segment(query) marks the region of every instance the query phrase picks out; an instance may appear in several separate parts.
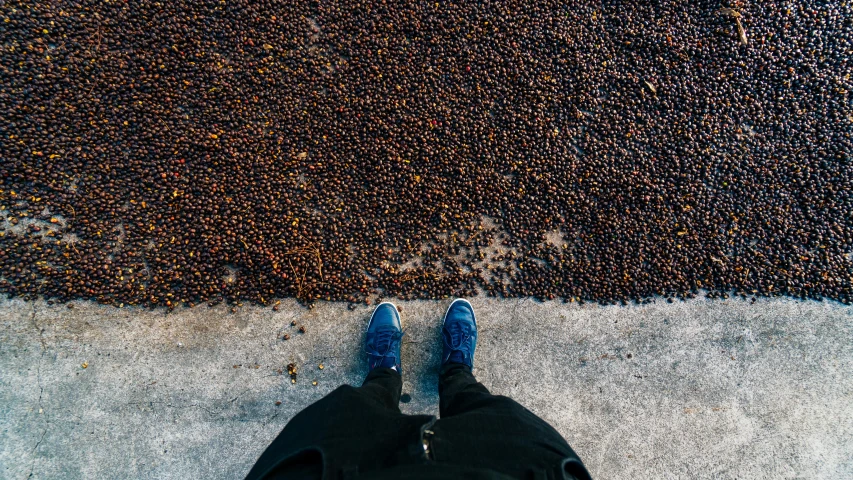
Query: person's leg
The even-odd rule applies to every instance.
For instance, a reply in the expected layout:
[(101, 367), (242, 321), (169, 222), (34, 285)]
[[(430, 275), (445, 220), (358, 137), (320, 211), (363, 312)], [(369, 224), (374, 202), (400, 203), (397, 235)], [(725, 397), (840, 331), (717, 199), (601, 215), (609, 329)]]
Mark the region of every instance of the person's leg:
[(455, 415), (476, 407), (485, 401), (490, 401), (493, 397), (485, 387), (475, 379), (472, 373), (474, 356), (478, 334), (477, 325), (472, 305), (466, 300), (458, 299), (452, 302), (444, 317), (442, 329), (442, 341), (443, 345), (442, 364), (439, 376), (440, 416), (444, 418)]
[(389, 302), (384, 302), (376, 307), (368, 324), (366, 335), (366, 351), (368, 358), (369, 373), (359, 390), (362, 394), (367, 395), (379, 402), (387, 408), (399, 413), (399, 404), (402, 387), (402, 367), (400, 355), (401, 341), (403, 335), (401, 319), (396, 306)]
[(473, 309), (467, 301), (456, 301), (450, 307), (444, 321), (443, 335), (444, 351), (439, 381), (440, 407), (440, 419), (432, 428), (434, 435), (431, 441), (431, 450), (434, 461), (488, 468), (516, 477), (544, 475), (559, 478), (588, 478), (588, 474), (577, 456), (565, 440), (553, 427), (511, 398), (492, 394), (472, 375), (473, 357), (477, 335)]
[(440, 399), (439, 408), (441, 418), (447, 418), (460, 413), (464, 413), (472, 408), (477, 408), (477, 404), (492, 397), (487, 388), (477, 381), (473, 375), (470, 367), (460, 363), (449, 363), (442, 366), (440, 371), (438, 387)]
[(362, 384), (362, 386), (354, 389), (359, 394), (364, 396), (377, 404), (394, 412), (400, 413), (399, 404), (402, 391), (402, 377), (400, 373), (393, 369), (389, 368), (377, 368), (370, 371)]
[[(517, 478), (589, 479), (589, 475), (579, 458), (559, 432), (546, 422), (511, 398), (488, 393), (482, 385), (473, 380), (455, 394), (442, 399), (443, 410), (440, 418), (431, 428), (433, 435), (430, 441), (431, 457), (434, 461), (480, 468), (487, 468)], [(457, 371), (456, 376), (465, 376)]]

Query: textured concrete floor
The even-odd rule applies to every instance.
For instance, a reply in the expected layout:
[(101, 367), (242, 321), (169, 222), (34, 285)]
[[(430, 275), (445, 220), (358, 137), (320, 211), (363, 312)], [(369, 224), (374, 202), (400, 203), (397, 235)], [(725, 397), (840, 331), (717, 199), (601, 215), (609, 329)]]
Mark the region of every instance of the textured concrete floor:
[[(481, 329), (475, 374), (494, 392), (513, 396), (562, 431), (596, 478), (853, 478), (853, 309), (835, 304), (784, 300), (692, 302), (622, 307), (473, 299)], [(192, 308), (173, 312), (132, 310), (77, 303), (74, 309), (13, 300), (0, 302), (0, 478), (101, 479), (124, 478), (239, 479), (291, 416), (341, 383), (359, 383), (365, 372), (362, 335), (371, 310), (365, 306), (350, 312), (341, 304), (320, 304), (311, 311), (285, 301), (280, 312), (245, 307), (233, 315), (224, 308)], [(405, 390), (411, 397), (403, 411), (437, 413), (436, 379), (440, 318), (448, 302), (403, 302)], [(299, 365), (298, 383), (292, 385), (285, 366), (292, 361)], [(308, 329), (304, 335), (289, 325), (292, 319)]]

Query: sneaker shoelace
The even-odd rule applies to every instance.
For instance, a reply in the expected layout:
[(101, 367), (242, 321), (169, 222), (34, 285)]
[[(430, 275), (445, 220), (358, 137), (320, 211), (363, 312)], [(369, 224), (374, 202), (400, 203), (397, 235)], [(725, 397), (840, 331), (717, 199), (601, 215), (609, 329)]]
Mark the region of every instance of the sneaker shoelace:
[(453, 322), (447, 329), (450, 339), (449, 345), (445, 335), (445, 342), (451, 351), (449, 360), (458, 363), (465, 363), (465, 359), (470, 356), (470, 346), (468, 341), (471, 337), (469, 329), (464, 327), (461, 322)]
[[(372, 351), (366, 352), (376, 358), (375, 365), (383, 365), (389, 354), (394, 354), (394, 345), (403, 337), (404, 333), (393, 328), (387, 328), (378, 330), (374, 333), (369, 346), (372, 346)], [(394, 356), (395, 363), (398, 359)]]

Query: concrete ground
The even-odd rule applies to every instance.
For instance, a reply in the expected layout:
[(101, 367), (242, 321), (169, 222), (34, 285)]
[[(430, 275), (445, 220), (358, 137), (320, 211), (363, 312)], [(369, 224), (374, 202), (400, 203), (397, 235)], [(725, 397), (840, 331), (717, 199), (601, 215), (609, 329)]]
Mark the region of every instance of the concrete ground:
[[(836, 304), (765, 299), (757, 302), (698, 300), (624, 307), (474, 298), (480, 329), (476, 374), (493, 392), (512, 396), (554, 425), (577, 451), (595, 478), (853, 478), (853, 309)], [(77, 302), (74, 307), (0, 300), (0, 479), (241, 478), (292, 415), (344, 382), (357, 385), (365, 374), (363, 334), (371, 309), (363, 306), (351, 311), (341, 304), (320, 304), (311, 311), (285, 300), (279, 310), (244, 307), (233, 315), (225, 307), (184, 309), (173, 312), (120, 309)], [(436, 413), (439, 321), (448, 302), (403, 302), (405, 391), (412, 398), (403, 411)], [(298, 364), (297, 382), (292, 384), (285, 365)]]

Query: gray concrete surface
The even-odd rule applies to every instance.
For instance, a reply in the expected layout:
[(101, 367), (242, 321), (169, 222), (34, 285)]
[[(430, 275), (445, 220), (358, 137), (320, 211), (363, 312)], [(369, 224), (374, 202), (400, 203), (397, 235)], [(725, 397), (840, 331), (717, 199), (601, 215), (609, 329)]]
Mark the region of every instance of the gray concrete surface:
[[(853, 310), (838, 304), (781, 300), (692, 302), (624, 307), (473, 299), (481, 331), (475, 373), (494, 392), (513, 396), (562, 431), (596, 478), (853, 478)], [(371, 309), (363, 306), (351, 312), (339, 304), (320, 304), (310, 311), (285, 300), (280, 311), (245, 307), (233, 315), (224, 307), (184, 309), (173, 312), (120, 309), (77, 302), (74, 309), (16, 300), (0, 300), (0, 479), (80, 479), (234, 479), (243, 477), (259, 454), (295, 413), (342, 383), (359, 383), (365, 372), (362, 335)], [(440, 319), (448, 302), (403, 302), (405, 390), (412, 398), (403, 411), (435, 413)], [(300, 366), (297, 384), (278, 371), (292, 361)], [(304, 335), (289, 325), (292, 320), (308, 329)]]

